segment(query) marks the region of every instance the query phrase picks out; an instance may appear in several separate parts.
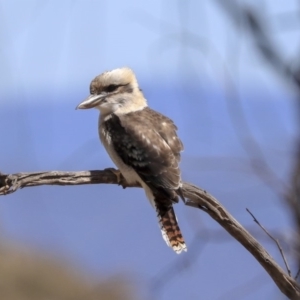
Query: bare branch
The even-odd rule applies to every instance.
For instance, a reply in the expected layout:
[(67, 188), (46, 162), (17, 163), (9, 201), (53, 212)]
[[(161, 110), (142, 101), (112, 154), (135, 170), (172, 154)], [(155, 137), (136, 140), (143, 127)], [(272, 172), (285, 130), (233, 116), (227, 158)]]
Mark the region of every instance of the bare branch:
[[(300, 288), (295, 280), (287, 274), (284, 271), (250, 233), (230, 215), (222, 205), (211, 195), (204, 190), (188, 183), (183, 183), (183, 194), (186, 199), (185, 204), (192, 207), (198, 208), (206, 212), (226, 230), (230, 234), (247, 249), (268, 273), (280, 290), (284, 294), (291, 299), (300, 299)], [(138, 185), (128, 185), (124, 178), (120, 174), (117, 170), (111, 169), (107, 169), (100, 171), (91, 171), (69, 172), (56, 171), (48, 172), (26, 173), (20, 173), (8, 175), (0, 173), (0, 195), (10, 194), (21, 188), (32, 186), (49, 185), (74, 185), (103, 183), (106, 184), (118, 184), (123, 186), (123, 188), (130, 187), (138, 187)]]
[(299, 268), (295, 276), (295, 280), (297, 280), (299, 276), (300, 272), (300, 270)]
[[(293, 86), (298, 95), (298, 113), (300, 113), (300, 68), (297, 55), (292, 64), (278, 50), (277, 43), (272, 37), (268, 21), (269, 16), (261, 10), (255, 9), (250, 5), (244, 5), (239, 2), (240, 1), (230, 0), (225, 1), (219, 0), (214, 1), (219, 5), (239, 29), (248, 32), (254, 43), (255, 48), (268, 65), (273, 69), (274, 73), (279, 75)], [(300, 143), (298, 140), (297, 152), (294, 163), (295, 167), (292, 176), (292, 187), (289, 193), (285, 198), (290, 207), (297, 225), (299, 234), (300, 230), (300, 187)], [(296, 242), (298, 265), (300, 271), (300, 244), (299, 239)]]
[(247, 212), (252, 216), (255, 223), (257, 223), (260, 228), (275, 242), (279, 250), (284, 262), (289, 275), (290, 276), (291, 276), (291, 272), (286, 259), (282, 249), (280, 245), (278, 240), (273, 237), (260, 223), (253, 214), (248, 208), (246, 208)]
[(249, 33), (255, 43), (256, 48), (261, 55), (265, 60), (276, 72), (284, 78), (293, 83), (300, 92), (300, 78), (298, 72), (293, 70), (284, 60), (277, 49), (274, 42), (271, 38), (265, 21), (267, 17), (255, 10), (249, 6), (243, 5), (239, 5), (237, 1), (233, 0), (225, 1), (220, 0), (216, 0), (216, 2), (224, 11), (237, 26), (240, 29), (246, 29)]
[[(57, 171), (45, 172), (23, 173), (19, 173), (7, 175), (0, 173), (0, 196), (12, 193), (21, 188), (28, 187), (44, 185), (63, 185), (61, 186), (70, 185), (95, 184), (118, 184), (124, 187), (130, 187), (123, 177), (118, 178), (117, 172), (113, 168), (109, 168), (101, 171), (97, 170), (74, 172), (65, 172)], [(137, 184), (131, 187), (139, 187), (139, 185)]]

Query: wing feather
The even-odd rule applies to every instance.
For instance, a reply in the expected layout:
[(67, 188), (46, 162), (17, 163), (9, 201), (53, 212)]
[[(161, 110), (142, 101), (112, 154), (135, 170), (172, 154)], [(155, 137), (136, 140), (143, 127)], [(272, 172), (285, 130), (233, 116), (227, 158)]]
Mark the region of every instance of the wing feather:
[(122, 159), (124, 163), (132, 167), (142, 179), (154, 192), (162, 194), (172, 199), (177, 197), (175, 191), (179, 189), (181, 178), (179, 166), (180, 156), (180, 152), (183, 148), (182, 143), (178, 137), (176, 132), (177, 128), (174, 124), (172, 120), (154, 111), (147, 107), (140, 111), (118, 116), (113, 114), (105, 123), (106, 128), (110, 134), (112, 144), (115, 150)]

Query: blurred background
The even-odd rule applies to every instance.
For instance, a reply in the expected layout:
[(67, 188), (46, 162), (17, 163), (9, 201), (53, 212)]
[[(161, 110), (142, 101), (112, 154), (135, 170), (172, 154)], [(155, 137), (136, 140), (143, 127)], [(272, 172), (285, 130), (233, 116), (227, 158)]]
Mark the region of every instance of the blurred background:
[[(181, 166), (184, 180), (195, 184), (213, 194), (243, 226), (251, 232), (285, 270), (283, 261), (276, 245), (253, 221), (246, 208), (250, 210), (261, 223), (281, 244), (294, 277), (299, 269), (299, 236), (300, 222), (299, 203), (300, 154), (299, 131), (300, 87), (300, 6), (297, 0), (275, 0), (253, 1), (214, 0), (94, 1), (75, 1), (1, 0), (0, 5), (0, 62), (1, 68), (0, 93), (0, 172), (7, 173), (59, 170), (70, 171), (103, 169), (114, 166), (98, 140), (96, 110), (75, 111), (75, 107), (89, 94), (90, 81), (105, 70), (126, 66), (134, 70), (150, 106), (173, 119), (179, 128), (179, 134), (185, 146)], [(70, 286), (82, 284), (91, 294), (75, 294), (81, 299), (248, 299), (285, 299), (266, 272), (242, 246), (202, 211), (178, 204), (175, 208), (189, 251), (178, 256), (162, 240), (155, 214), (141, 189), (125, 189), (111, 185), (88, 185), (68, 187), (45, 186), (25, 189), (0, 198), (1, 259), (14, 264), (0, 265), (1, 275), (11, 269), (9, 286), (21, 281), (21, 287), (38, 288), (42, 295), (61, 289), (60, 282), (70, 282)], [(13, 298), (0, 284), (0, 294), (7, 299), (27, 299), (22, 291)], [(76, 299), (63, 293), (55, 295), (53, 299)], [(59, 279), (65, 271), (72, 279)], [(46, 273), (44, 284), (37, 280)], [(36, 271), (25, 271), (36, 264)], [(49, 264), (56, 270), (48, 271)]]

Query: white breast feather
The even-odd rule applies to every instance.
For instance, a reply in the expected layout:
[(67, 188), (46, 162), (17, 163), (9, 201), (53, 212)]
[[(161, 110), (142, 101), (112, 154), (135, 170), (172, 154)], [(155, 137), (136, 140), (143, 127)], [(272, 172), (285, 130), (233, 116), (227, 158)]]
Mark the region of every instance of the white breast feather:
[[(107, 130), (102, 126), (100, 125), (99, 129), (99, 133), (100, 139), (107, 152), (112, 160), (121, 172), (124, 177), (129, 184), (133, 184), (137, 182), (140, 183), (144, 190), (148, 199), (153, 207), (155, 207), (153, 194), (151, 190), (144, 182), (132, 167), (129, 166), (124, 163), (115, 150), (111, 142), (111, 137)], [(143, 164), (142, 161), (141, 164)]]

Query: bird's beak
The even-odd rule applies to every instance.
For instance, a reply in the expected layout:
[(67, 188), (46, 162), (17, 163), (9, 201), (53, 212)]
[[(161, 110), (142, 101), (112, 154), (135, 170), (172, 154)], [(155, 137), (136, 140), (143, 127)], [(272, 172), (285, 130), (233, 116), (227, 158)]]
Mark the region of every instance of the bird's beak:
[(106, 94), (98, 94), (96, 95), (92, 94), (88, 97), (77, 106), (76, 109), (87, 109), (92, 108), (96, 106), (101, 103), (101, 101), (105, 98)]

